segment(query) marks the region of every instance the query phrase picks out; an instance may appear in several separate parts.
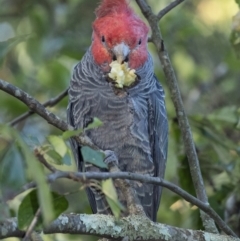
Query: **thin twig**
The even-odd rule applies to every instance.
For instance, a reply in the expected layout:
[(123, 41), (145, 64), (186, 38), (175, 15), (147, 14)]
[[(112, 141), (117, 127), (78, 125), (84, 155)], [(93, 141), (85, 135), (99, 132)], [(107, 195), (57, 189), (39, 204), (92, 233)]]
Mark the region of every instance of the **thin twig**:
[[(141, 204), (140, 203), (138, 198), (136, 192), (133, 191), (130, 184), (128, 180), (120, 179), (116, 180), (115, 179), (116, 186), (120, 189), (122, 193), (126, 198), (127, 207), (129, 215), (140, 215), (145, 216), (145, 213)], [(58, 170), (50, 164), (48, 163), (39, 149), (40, 148), (34, 148), (34, 153), (38, 160), (48, 169), (53, 173), (57, 172)], [(116, 173), (120, 172), (120, 170), (116, 164), (117, 162), (117, 158), (113, 152), (111, 152), (111, 158), (113, 158), (111, 162), (109, 163), (108, 164), (109, 172), (112, 173)], [(73, 180), (78, 181), (80, 179), (71, 173), (68, 177)], [(104, 153), (105, 155), (109, 155), (109, 150), (108, 152), (107, 150), (108, 154)]]
[[(155, 46), (156, 46), (158, 55), (163, 68), (164, 73), (166, 77), (171, 96), (175, 109), (183, 141), (188, 159), (191, 174), (193, 182), (196, 192), (197, 196), (200, 200), (208, 205), (208, 199), (204, 185), (197, 154), (192, 136), (191, 130), (187, 116), (184, 109), (183, 104), (176, 76), (170, 60), (166, 49), (163, 44), (162, 40), (162, 36), (159, 27), (158, 20), (158, 16), (154, 15), (150, 7), (145, 0), (136, 0), (137, 3), (146, 19), (147, 19), (152, 30), (152, 39)], [(203, 224), (207, 232), (219, 233), (214, 222), (210, 217), (201, 211), (201, 217)]]
[[(142, 182), (143, 183), (147, 183), (161, 186), (166, 188), (177, 194), (187, 201), (196, 206), (200, 209), (207, 213), (216, 223), (222, 231), (223, 231), (227, 234), (232, 236), (237, 237), (236, 235), (227, 225), (221, 218), (208, 204), (201, 201), (182, 189), (176, 185), (167, 181), (157, 177), (153, 177), (135, 173), (123, 172), (115, 172), (111, 173), (107, 172), (68, 172), (58, 171), (47, 176), (47, 182), (51, 183), (61, 178), (67, 178), (75, 181), (82, 182), (85, 184), (86, 180), (90, 179), (99, 180), (105, 180), (110, 178), (115, 179), (124, 179)], [(32, 182), (24, 186), (23, 191), (36, 187), (36, 184)]]
[(32, 221), (28, 227), (25, 235), (23, 239), (23, 241), (28, 241), (31, 236), (31, 235), (33, 231), (36, 226), (41, 214), (41, 211), (39, 207), (38, 209), (32, 220)]
[(157, 16), (158, 20), (160, 20), (170, 11), (184, 1), (185, 0), (175, 0), (175, 1), (171, 3), (166, 7), (159, 12)]
[(58, 170), (56, 168), (49, 164), (43, 156), (39, 149), (40, 148), (35, 148), (34, 151), (34, 153), (38, 160), (49, 170), (53, 173), (54, 173)]
[[(42, 104), (45, 107), (52, 107), (54, 106), (58, 103), (66, 96), (67, 96), (68, 92), (68, 89), (66, 89), (57, 96), (47, 101)], [(34, 111), (29, 111), (19, 116), (7, 124), (10, 124), (8, 125), (13, 126), (24, 120), (29, 117), (35, 113)]]

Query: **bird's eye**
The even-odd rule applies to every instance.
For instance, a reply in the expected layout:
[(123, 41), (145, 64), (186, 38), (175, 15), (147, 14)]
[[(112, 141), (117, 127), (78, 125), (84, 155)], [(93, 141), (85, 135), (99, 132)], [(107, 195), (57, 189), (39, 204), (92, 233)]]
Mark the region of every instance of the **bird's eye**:
[(101, 40), (104, 44), (105, 42), (105, 37), (103, 36), (102, 35)]
[(142, 41), (141, 38), (138, 43), (138, 45), (141, 45)]

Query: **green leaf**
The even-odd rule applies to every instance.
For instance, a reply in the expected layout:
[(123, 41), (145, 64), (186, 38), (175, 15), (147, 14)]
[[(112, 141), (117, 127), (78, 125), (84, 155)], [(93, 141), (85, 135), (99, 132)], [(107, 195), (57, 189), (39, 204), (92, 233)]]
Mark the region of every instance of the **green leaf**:
[(239, 114), (236, 106), (228, 106), (223, 108), (222, 108), (214, 112), (207, 116), (207, 120), (208, 119), (213, 122), (217, 121), (219, 122), (223, 122), (235, 125), (237, 125), (237, 124), (239, 121), (240, 114)]
[(84, 130), (80, 128), (80, 129), (75, 130), (71, 130), (65, 131), (62, 135), (63, 139), (66, 140), (74, 136), (76, 136), (80, 135), (83, 131)]
[(45, 158), (47, 162), (52, 163), (58, 165), (62, 165), (63, 163), (63, 159), (59, 154), (59, 153), (54, 150), (50, 150), (48, 151), (44, 154), (44, 158)]
[(71, 159), (72, 161), (70, 150), (69, 148), (66, 154), (63, 158), (63, 163), (68, 166), (72, 165), (71, 164)]
[(223, 168), (227, 171), (231, 171), (231, 170), (233, 167), (231, 161), (232, 158), (228, 148), (222, 148), (222, 146), (217, 143), (212, 142), (211, 145), (213, 146), (213, 150), (215, 151), (218, 156), (218, 158), (220, 162), (219, 164), (218, 162), (218, 166)]
[[(230, 40), (233, 47), (234, 48), (237, 55), (238, 56), (240, 56), (240, 11), (233, 17), (232, 22), (232, 31), (230, 36)], [(239, 5), (240, 0), (237, 0)]]
[(36, 160), (35, 156), (31, 153), (26, 145), (20, 141), (20, 144), (26, 160), (30, 175), (37, 184), (38, 188), (39, 186), (38, 193), (40, 203), (42, 207), (43, 218), (44, 220), (44, 224), (47, 224), (53, 220), (53, 207), (52, 198), (50, 194), (50, 189), (48, 184), (46, 181), (44, 170), (41, 164)]
[(195, 195), (195, 190), (192, 179), (190, 169), (188, 163), (188, 161), (186, 155), (178, 155), (179, 160), (179, 164), (177, 170), (178, 175), (179, 179), (180, 187), (182, 188), (192, 195)]
[[(83, 129), (79, 128), (81, 129), (73, 130), (65, 131), (62, 135), (63, 139), (65, 140), (70, 138), (74, 136), (77, 136), (83, 132)], [(93, 122), (88, 125), (84, 130), (88, 130), (91, 129), (96, 128), (103, 125), (103, 124), (98, 118), (94, 117)]]
[(3, 157), (1, 161), (0, 170), (0, 179), (1, 187), (4, 194), (5, 189), (9, 191), (10, 190), (17, 190), (26, 183), (26, 175), (25, 168), (26, 168), (23, 161), (24, 157), (21, 154), (19, 148), (16, 144), (14, 141), (13, 143), (8, 146), (4, 156)]
[(40, 145), (41, 144), (37, 137), (35, 136), (25, 135), (22, 133), (21, 132), (21, 136), (25, 142), (28, 146), (33, 148)]
[[(17, 219), (18, 217), (18, 228), (21, 230), (23, 230), (29, 226), (33, 219), (36, 213), (39, 208), (39, 203), (38, 198), (37, 191), (38, 190), (34, 189), (25, 196), (21, 203), (19, 207), (18, 214)], [(42, 221), (41, 217), (39, 220), (40, 224)]]
[(6, 54), (18, 44), (23, 41), (27, 40), (29, 36), (30, 35), (22, 35), (24, 36), (20, 36), (8, 39), (7, 41), (0, 42), (0, 59), (4, 58)]
[(94, 117), (93, 120), (93, 122), (88, 125), (85, 129), (86, 130), (87, 130), (99, 127), (103, 125), (103, 122), (99, 119), (96, 117)]
[[(39, 80), (40, 84), (43, 88), (48, 86), (52, 86), (56, 85), (54, 80), (58, 80), (57, 88), (61, 89), (65, 88), (65, 81), (70, 78), (69, 77), (69, 69), (60, 61), (56, 58), (52, 58), (52, 59), (45, 60), (41, 65), (38, 65), (37, 78)], [(44, 49), (46, 50), (45, 54), (49, 54), (51, 55), (50, 53), (54, 54), (54, 49), (55, 45), (54, 44), (54, 40), (48, 39), (48, 41), (43, 45), (45, 46), (51, 41), (51, 45), (48, 45), (49, 49)], [(43, 51), (37, 54), (29, 54), (37, 61), (42, 60), (41, 56), (39, 55), (44, 54), (43, 49), (41, 50)], [(29, 52), (32, 52), (34, 48), (40, 49), (38, 45), (42, 43), (38, 43), (38, 40), (36, 40), (36, 44), (33, 45), (29, 50)]]
[(124, 211), (125, 209), (121, 203), (120, 203), (118, 199), (117, 192), (113, 183), (112, 179), (108, 179), (103, 181), (102, 182), (102, 191), (105, 195), (107, 201), (115, 217), (118, 218), (120, 217), (121, 211)]
[(104, 156), (105, 155), (100, 152), (96, 151), (90, 148), (90, 147), (85, 146), (81, 148), (81, 152), (83, 156), (84, 161), (90, 163), (98, 167), (103, 168), (107, 168), (107, 165), (103, 162)]
[(236, 2), (239, 6), (240, 8), (240, 0), (235, 0)]
[(54, 219), (55, 219), (66, 210), (67, 210), (68, 206), (68, 201), (65, 196), (61, 195), (57, 194), (59, 193), (52, 192), (53, 201), (54, 201), (53, 205), (54, 209)]
[(219, 144), (223, 147), (229, 150), (229, 149), (233, 149), (236, 150), (236, 147), (234, 143), (227, 139), (213, 128), (205, 126), (203, 126), (202, 130), (205, 132), (203, 133), (208, 139), (213, 141), (214, 144), (214, 142), (218, 144)]
[[(39, 208), (40, 207), (38, 195), (38, 190), (34, 189), (25, 196), (21, 203), (19, 207), (18, 214), (18, 225), (19, 229), (23, 230), (29, 226), (37, 212)], [(56, 193), (53, 192), (49, 194), (51, 194), (53, 201), (53, 207), (54, 215), (52, 220), (51, 221), (55, 219), (63, 212), (68, 208), (68, 202), (66, 198)], [(38, 223), (37, 227), (38, 227), (43, 224), (43, 221), (41, 216), (38, 221)], [(40, 206), (41, 207), (44, 205), (44, 204)]]
[(240, 130), (240, 109), (239, 107), (237, 111), (238, 117), (238, 122), (236, 126), (236, 128)]
[(50, 144), (46, 144), (41, 146), (38, 148), (38, 151), (42, 154), (43, 154), (52, 149), (52, 146)]
[(50, 194), (50, 189), (48, 184), (46, 180), (44, 170), (42, 166), (33, 154), (31, 150), (29, 148), (16, 131), (12, 128), (6, 125), (0, 125), (0, 133), (4, 136), (5, 134), (8, 139), (10, 135), (14, 140), (15, 140), (21, 150), (21, 152), (26, 162), (27, 167), (26, 170), (28, 173), (36, 183), (39, 188), (38, 189), (38, 195), (42, 209), (44, 224), (48, 224), (53, 218), (54, 214), (53, 213), (53, 206), (52, 197)]
[(236, 126), (236, 128), (240, 130), (240, 118)]
[(63, 139), (62, 138), (62, 137), (51, 135), (47, 138), (48, 140), (52, 145), (55, 151), (62, 157), (64, 157), (67, 152), (67, 147)]

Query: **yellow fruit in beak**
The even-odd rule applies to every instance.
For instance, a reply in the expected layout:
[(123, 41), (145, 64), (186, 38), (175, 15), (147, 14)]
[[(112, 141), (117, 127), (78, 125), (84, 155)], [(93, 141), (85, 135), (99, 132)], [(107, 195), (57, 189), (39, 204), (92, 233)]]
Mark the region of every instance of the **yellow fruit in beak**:
[(117, 61), (113, 61), (110, 65), (111, 69), (110, 73), (107, 75), (115, 82), (115, 86), (118, 88), (128, 87), (132, 85), (135, 81), (137, 76), (134, 69), (131, 69), (128, 67), (128, 63), (124, 62), (125, 63), (121, 64)]

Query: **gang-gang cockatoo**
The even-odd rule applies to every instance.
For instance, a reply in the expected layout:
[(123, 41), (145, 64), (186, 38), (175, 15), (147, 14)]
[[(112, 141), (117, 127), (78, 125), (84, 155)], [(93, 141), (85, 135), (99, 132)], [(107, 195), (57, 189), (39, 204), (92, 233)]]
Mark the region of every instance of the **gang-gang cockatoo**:
[[(75, 66), (70, 84), (68, 114), (68, 122), (77, 129), (86, 127), (96, 116), (104, 123), (100, 127), (84, 132), (100, 149), (113, 151), (117, 157), (119, 170), (147, 175), (155, 177), (164, 177), (165, 168), (167, 156), (168, 130), (167, 118), (164, 99), (164, 92), (154, 73), (153, 62), (147, 48), (148, 34), (148, 27), (133, 11), (126, 0), (103, 0), (96, 10), (96, 19), (93, 23), (92, 43), (80, 62)], [(156, 217), (161, 195), (161, 187), (132, 181), (131, 186), (136, 192), (146, 214), (151, 220), (156, 221)], [(103, 194), (88, 186), (87, 193), (93, 213), (112, 214)], [(73, 138), (71, 144), (79, 171), (86, 171), (86, 165), (81, 154), (81, 148)], [(120, 201), (124, 204), (124, 196), (118, 193)]]

